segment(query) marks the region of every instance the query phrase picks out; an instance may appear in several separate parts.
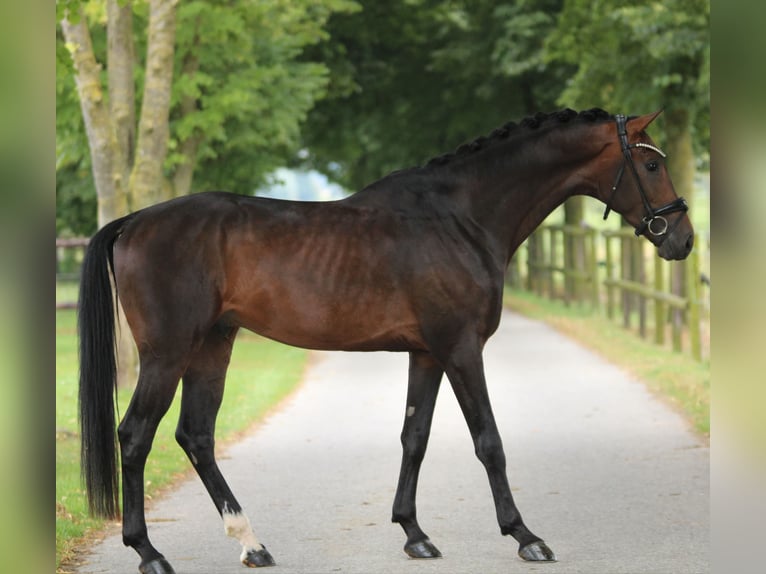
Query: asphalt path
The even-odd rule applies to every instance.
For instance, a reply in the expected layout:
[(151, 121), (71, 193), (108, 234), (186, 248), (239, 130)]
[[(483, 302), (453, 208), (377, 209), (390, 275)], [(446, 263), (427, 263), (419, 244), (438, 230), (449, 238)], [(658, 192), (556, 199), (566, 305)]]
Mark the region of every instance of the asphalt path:
[[(407, 355), (394, 353), (315, 353), (301, 387), (247, 437), (226, 449), (220, 461), (221, 469), (249, 517), (257, 535), (278, 562), (272, 574), (322, 573), (489, 574), (493, 573), (596, 574), (696, 574), (709, 572), (709, 447), (678, 414), (624, 372), (544, 324), (507, 312), (485, 351), (485, 369), (494, 410), (507, 453), (509, 481), (526, 524), (556, 552), (558, 563), (525, 563), (516, 556), (517, 543), (499, 533), (486, 474), (475, 456), (469, 434), (446, 378), (442, 385), (418, 490), (419, 523), (444, 555), (436, 560), (410, 560), (403, 552), (404, 532), (389, 520), (401, 456), (399, 437), (405, 409)], [(243, 574), (238, 541), (224, 536), (222, 523), (199, 479), (194, 475), (168, 495), (152, 503), (147, 514), (150, 538), (179, 574)], [(79, 573), (137, 573), (138, 557), (115, 532), (93, 547)]]

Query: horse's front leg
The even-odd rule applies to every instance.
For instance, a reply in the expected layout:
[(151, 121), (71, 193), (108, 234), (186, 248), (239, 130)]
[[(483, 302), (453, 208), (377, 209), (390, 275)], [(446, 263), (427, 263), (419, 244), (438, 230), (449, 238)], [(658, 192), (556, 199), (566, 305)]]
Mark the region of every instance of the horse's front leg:
[(431, 425), (434, 407), (443, 373), (442, 369), (428, 353), (412, 352), (410, 356), (410, 362), (406, 413), (401, 438), (403, 453), (399, 480), (392, 512), (392, 521), (400, 524), (405, 532), (407, 539), (404, 549), (409, 556), (415, 558), (440, 558), (441, 554), (419, 526), (416, 516), (416, 492), (419, 473), (426, 449)]
[(493, 415), (486, 385), (480, 346), (475, 343), (456, 347), (445, 364), (445, 369), (469, 428), (477, 456), (484, 466), (487, 472), (495, 504), (498, 522), (503, 535), (512, 535), (519, 543), (518, 555), (523, 559), (530, 561), (555, 561), (555, 555), (542, 540), (531, 532), (525, 525), (513, 499), (506, 473), (506, 460), (501, 439)]

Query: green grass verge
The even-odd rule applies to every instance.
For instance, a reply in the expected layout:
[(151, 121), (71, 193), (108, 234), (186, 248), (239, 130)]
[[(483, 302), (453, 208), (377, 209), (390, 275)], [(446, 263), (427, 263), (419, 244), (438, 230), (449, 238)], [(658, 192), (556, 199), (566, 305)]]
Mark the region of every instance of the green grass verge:
[(686, 417), (696, 431), (705, 436), (710, 434), (710, 362), (698, 362), (686, 354), (676, 353), (642, 339), (618, 324), (584, 307), (576, 306), (566, 306), (562, 302), (545, 299), (525, 291), (507, 290), (505, 297), (506, 306), (526, 316), (544, 321), (644, 382), (652, 392), (664, 398)]
[[(88, 517), (86, 499), (80, 482), (79, 441), (77, 422), (77, 352), (76, 319), (74, 311), (58, 311), (56, 319), (56, 567), (59, 572), (83, 538), (105, 527), (106, 522)], [(279, 344), (247, 332), (241, 332), (237, 340), (228, 372), (224, 401), (219, 414), (216, 435), (219, 446), (246, 430), (296, 387), (301, 378), (308, 355), (307, 351)], [(162, 420), (147, 464), (145, 477), (147, 498), (153, 498), (192, 468), (174, 438), (180, 403), (178, 395), (169, 412)], [(120, 412), (125, 412), (132, 393), (128, 390), (117, 393)]]

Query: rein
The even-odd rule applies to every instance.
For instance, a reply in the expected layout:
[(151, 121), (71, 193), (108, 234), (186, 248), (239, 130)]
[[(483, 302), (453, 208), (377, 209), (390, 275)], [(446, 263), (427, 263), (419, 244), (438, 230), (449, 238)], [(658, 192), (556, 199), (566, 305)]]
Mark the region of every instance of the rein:
[(688, 209), (688, 205), (685, 199), (680, 197), (656, 209), (651, 206), (632, 158), (631, 149), (641, 147), (651, 149), (665, 158), (666, 154), (655, 146), (641, 142), (629, 145), (626, 125), (627, 121), (626, 116), (617, 113), (616, 118), (618, 135), (624, 157), (624, 160), (619, 170), (602, 218), (606, 220), (611, 210), (612, 199), (620, 184), (627, 164), (630, 168), (637, 185), (645, 211), (645, 216), (635, 230), (635, 235), (639, 236), (647, 230), (654, 236), (665, 236), (671, 232), (680, 221), (682, 217), (678, 217), (670, 229), (665, 216), (675, 212), (685, 213)]

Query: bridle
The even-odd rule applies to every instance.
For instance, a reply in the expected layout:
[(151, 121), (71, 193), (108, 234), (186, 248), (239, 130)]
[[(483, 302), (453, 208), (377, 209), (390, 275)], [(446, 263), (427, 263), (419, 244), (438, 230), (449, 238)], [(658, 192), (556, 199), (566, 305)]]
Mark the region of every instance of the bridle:
[[(665, 158), (666, 154), (653, 145), (641, 142), (629, 144), (626, 126), (627, 117), (618, 113), (615, 118), (624, 160), (619, 170), (602, 218), (606, 220), (611, 210), (612, 199), (620, 184), (626, 165), (630, 166), (644, 206), (645, 214), (641, 222), (635, 229), (635, 235), (639, 236), (647, 230), (654, 236), (666, 236), (670, 234), (683, 217), (679, 216), (670, 228), (665, 216), (676, 212), (685, 213), (688, 209), (688, 205), (685, 199), (680, 197), (656, 209), (652, 207), (643, 188), (636, 168), (632, 158), (631, 149), (640, 147), (651, 149)], [(663, 237), (661, 243), (667, 237)]]

